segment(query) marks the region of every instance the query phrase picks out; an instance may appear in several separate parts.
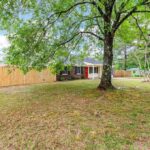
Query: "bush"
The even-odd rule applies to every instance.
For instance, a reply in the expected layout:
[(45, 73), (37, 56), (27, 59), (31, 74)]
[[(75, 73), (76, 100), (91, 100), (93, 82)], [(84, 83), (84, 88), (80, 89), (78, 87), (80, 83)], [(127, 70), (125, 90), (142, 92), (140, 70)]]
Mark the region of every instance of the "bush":
[(60, 81), (64, 81), (65, 79), (65, 77), (60, 77)]
[(69, 75), (67, 79), (69, 80), (72, 80), (72, 77), (70, 76)]

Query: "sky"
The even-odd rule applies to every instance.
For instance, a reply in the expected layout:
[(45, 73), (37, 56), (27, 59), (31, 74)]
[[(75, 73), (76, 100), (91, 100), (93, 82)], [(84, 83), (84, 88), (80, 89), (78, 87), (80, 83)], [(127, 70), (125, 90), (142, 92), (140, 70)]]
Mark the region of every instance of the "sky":
[(5, 35), (0, 35), (0, 49), (1, 49), (9, 47), (10, 43), (9, 41)]
[(4, 48), (8, 48), (10, 45), (10, 43), (6, 36), (7, 35), (5, 35), (1, 33), (0, 36), (0, 62), (3, 61), (4, 55), (3, 50)]
[[(4, 56), (3, 50), (4, 48), (8, 48), (10, 45), (10, 43), (6, 35), (8, 33), (5, 31), (0, 31), (0, 64), (3, 60)], [(26, 14), (23, 15), (19, 14), (19, 16), (21, 19), (25, 19), (23, 20), (25, 21), (31, 18), (32, 16), (32, 14), (30, 13)]]

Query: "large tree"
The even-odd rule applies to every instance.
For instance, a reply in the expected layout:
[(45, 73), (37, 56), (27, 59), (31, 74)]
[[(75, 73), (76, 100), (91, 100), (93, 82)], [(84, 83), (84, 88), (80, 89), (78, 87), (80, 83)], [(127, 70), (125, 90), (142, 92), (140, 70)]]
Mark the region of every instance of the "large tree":
[(114, 39), (119, 28), (124, 22), (132, 16), (136, 17), (136, 14), (145, 13), (150, 12), (150, 0), (56, 0), (58, 1), (45, 0), (43, 1), (37, 0), (37, 2), (31, 5), (30, 9), (27, 11), (32, 17), (27, 19), (22, 19), (22, 22), (18, 28), (14, 32), (10, 37), (11, 41), (11, 46), (9, 50), (7, 60), (12, 64), (19, 65), (23, 69), (27, 71), (29, 67), (32, 68), (41, 69), (47, 66), (57, 65), (65, 60), (70, 59), (74, 59), (74, 57), (79, 55), (84, 54), (83, 49), (87, 49), (89, 45), (94, 43), (96, 46), (103, 47), (104, 49), (102, 78), (98, 87), (100, 89), (110, 89), (114, 88), (112, 84), (111, 75), (113, 59), (113, 47)]

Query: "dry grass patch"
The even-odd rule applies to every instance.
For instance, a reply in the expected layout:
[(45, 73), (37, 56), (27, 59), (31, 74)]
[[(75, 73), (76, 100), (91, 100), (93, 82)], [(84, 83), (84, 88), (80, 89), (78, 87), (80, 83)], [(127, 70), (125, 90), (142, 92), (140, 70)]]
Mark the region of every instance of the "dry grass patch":
[[(117, 86), (125, 87), (125, 89), (115, 91), (101, 92), (95, 89), (98, 81), (78, 80), (80, 81), (60, 82), (52, 84), (47, 84), (28, 86), (21, 88), (17, 87), (13, 88), (0, 89), (0, 149), (44, 149), (67, 150), (102, 150), (139, 149), (141, 148), (150, 149), (150, 106), (149, 108), (150, 100), (150, 93), (148, 89), (150, 89), (150, 85), (134, 80), (125, 83), (119, 80), (114, 80), (114, 84)], [(141, 89), (134, 87), (135, 83)]]

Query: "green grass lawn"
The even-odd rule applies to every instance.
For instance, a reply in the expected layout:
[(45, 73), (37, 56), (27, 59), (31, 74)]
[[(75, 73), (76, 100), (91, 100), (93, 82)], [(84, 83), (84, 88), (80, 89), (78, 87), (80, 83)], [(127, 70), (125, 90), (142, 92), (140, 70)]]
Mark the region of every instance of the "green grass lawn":
[(150, 83), (145, 83), (135, 79), (114, 79), (114, 85), (120, 88), (120, 90), (106, 92), (96, 90), (99, 80), (83, 80), (63, 82), (58, 82), (51, 84), (31, 85), (33, 86), (16, 87), (4, 88), (0, 89), (0, 149), (28, 149), (26, 150), (34, 149), (45, 150), (43, 149), (60, 150), (142, 150), (140, 149), (146, 150), (150, 149)]

